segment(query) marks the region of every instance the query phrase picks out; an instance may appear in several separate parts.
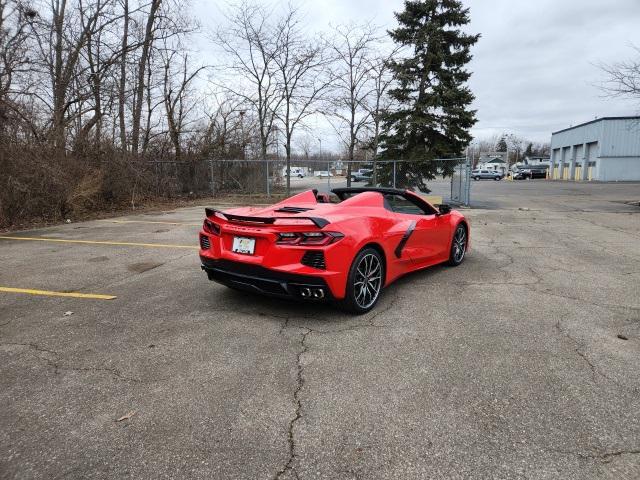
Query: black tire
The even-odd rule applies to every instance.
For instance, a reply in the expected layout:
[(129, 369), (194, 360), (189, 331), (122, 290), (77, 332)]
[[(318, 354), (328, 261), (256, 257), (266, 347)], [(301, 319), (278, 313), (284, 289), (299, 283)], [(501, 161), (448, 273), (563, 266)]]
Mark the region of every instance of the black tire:
[(476, 177), (478, 176), (474, 177), (473, 177), (475, 181), (481, 180), (480, 179), (480, 177)]
[(497, 181), (500, 181), (501, 179), (501, 177), (495, 177), (496, 182)]
[(349, 313), (358, 314), (363, 314), (374, 308), (378, 301), (384, 285), (385, 273), (384, 261), (381, 254), (374, 248), (366, 247), (357, 254), (352, 263), (348, 274), (345, 299), (341, 301), (341, 307)]
[(459, 224), (454, 232), (451, 244), (450, 256), (448, 262), (449, 266), (458, 266), (465, 260), (468, 238), (468, 233), (464, 224)]

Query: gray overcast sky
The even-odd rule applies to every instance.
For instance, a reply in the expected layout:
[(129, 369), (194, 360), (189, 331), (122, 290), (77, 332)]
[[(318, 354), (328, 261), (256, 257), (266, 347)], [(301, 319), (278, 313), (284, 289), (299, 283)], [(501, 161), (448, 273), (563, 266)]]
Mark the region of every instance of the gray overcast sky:
[[(470, 32), (480, 33), (482, 37), (473, 50), (474, 58), (470, 66), (473, 75), (469, 83), (476, 97), (474, 106), (478, 111), (478, 122), (473, 130), (475, 138), (484, 138), (504, 132), (512, 132), (536, 141), (548, 141), (552, 131), (603, 116), (639, 114), (640, 106), (629, 100), (605, 98), (595, 85), (604, 78), (594, 63), (626, 60), (632, 56), (631, 43), (640, 46), (640, 0), (462, 0), (471, 10)], [(396, 24), (392, 13), (402, 9), (403, 0), (340, 0), (302, 1), (291, 0), (294, 5), (300, 5), (311, 31), (327, 30), (330, 25), (362, 20), (368, 20), (387, 29)], [(213, 28), (221, 17), (220, 3), (209, 0), (195, 0), (195, 11), (204, 28)], [(316, 125), (322, 131), (326, 126)]]

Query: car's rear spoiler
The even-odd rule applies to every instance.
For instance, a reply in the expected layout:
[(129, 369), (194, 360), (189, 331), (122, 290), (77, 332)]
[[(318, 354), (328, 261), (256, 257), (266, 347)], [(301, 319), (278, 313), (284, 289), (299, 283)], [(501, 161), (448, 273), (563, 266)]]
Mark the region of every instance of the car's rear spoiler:
[(245, 216), (227, 213), (222, 211), (210, 208), (205, 208), (205, 213), (207, 217), (211, 217), (217, 214), (221, 215), (225, 218), (230, 221), (257, 223), (268, 225), (273, 224), (278, 220), (310, 220), (317, 228), (322, 228), (329, 224), (330, 222), (323, 218), (317, 217), (303, 217), (299, 216), (277, 217), (259, 217)]

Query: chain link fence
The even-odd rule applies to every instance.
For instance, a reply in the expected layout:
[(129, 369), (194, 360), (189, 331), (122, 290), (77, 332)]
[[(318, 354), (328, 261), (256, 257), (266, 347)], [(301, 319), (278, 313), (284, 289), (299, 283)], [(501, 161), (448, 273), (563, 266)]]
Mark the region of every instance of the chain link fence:
[(157, 194), (163, 196), (241, 194), (286, 195), (314, 188), (320, 191), (329, 191), (333, 188), (348, 186), (374, 186), (402, 188), (412, 184), (412, 189), (441, 196), (448, 201), (464, 205), (470, 205), (470, 163), (467, 158), (435, 159), (429, 171), (431, 178), (421, 177), (420, 172), (426, 163), (403, 160), (379, 160), (375, 162), (375, 176), (373, 161), (367, 160), (352, 161), (336, 159), (303, 159), (297, 158), (290, 161), (290, 173), (288, 177), (286, 161), (273, 159), (265, 160), (238, 160), (216, 159), (185, 162), (165, 161), (149, 161), (150, 169), (155, 173)]
[(471, 183), (471, 165), (467, 158), (464, 162), (461, 161), (455, 165), (451, 179), (451, 185), (450, 202), (468, 206), (470, 205)]

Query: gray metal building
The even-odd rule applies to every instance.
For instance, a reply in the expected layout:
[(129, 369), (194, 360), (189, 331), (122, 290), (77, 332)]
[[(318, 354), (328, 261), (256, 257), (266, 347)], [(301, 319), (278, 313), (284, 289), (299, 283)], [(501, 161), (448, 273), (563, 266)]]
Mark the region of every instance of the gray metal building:
[(640, 181), (640, 116), (634, 117), (604, 117), (552, 133), (551, 142), (551, 156), (549, 172), (549, 179), (587, 181), (591, 180), (604, 181)]

